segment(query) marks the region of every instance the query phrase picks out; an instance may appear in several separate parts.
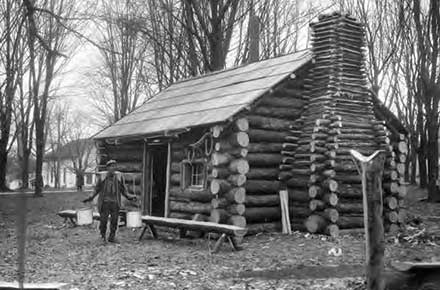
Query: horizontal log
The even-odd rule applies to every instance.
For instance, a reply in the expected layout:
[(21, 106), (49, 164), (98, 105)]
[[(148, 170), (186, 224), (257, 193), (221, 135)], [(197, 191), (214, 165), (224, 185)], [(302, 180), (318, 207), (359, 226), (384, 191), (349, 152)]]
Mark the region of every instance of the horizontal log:
[(230, 171), (226, 168), (218, 167), (214, 167), (211, 172), (211, 176), (214, 178), (225, 179), (230, 175)]
[(238, 215), (234, 215), (230, 217), (229, 216), (228, 222), (229, 224), (237, 226), (242, 228), (246, 228), (247, 223), (245, 217)]
[(281, 154), (271, 153), (249, 153), (247, 157), (248, 162), (251, 167), (259, 167), (259, 166), (263, 167), (268, 166), (266, 167), (274, 166), (278, 167), (278, 166), (282, 161), (283, 156)]
[(246, 233), (249, 235), (254, 235), (260, 233), (280, 232), (282, 227), (281, 222), (277, 221), (276, 222), (258, 223), (247, 224), (247, 228), (248, 232)]
[(265, 207), (274, 206), (279, 206), (280, 202), (280, 199), (278, 194), (263, 195), (253, 195), (247, 194), (245, 198), (245, 200), (244, 204), (249, 207), (262, 207), (267, 206)]
[(276, 168), (277, 169), (271, 168), (261, 168), (251, 167), (249, 171), (246, 175), (247, 179), (267, 180), (272, 180), (277, 179), (278, 175), (280, 171)]
[(309, 202), (309, 209), (312, 211), (320, 211), (324, 209), (326, 207), (324, 202), (322, 200), (314, 199)]
[(362, 215), (363, 211), (363, 207), (362, 200), (360, 200), (356, 202), (349, 202), (351, 203), (346, 202), (342, 202), (338, 203), (335, 207), (341, 214), (353, 213), (357, 214)]
[(362, 195), (362, 190), (361, 185), (340, 184), (339, 184), (337, 192), (338, 192), (339, 197), (343, 198), (354, 199), (362, 199), (363, 193)]
[(245, 208), (246, 208), (244, 204), (231, 204), (225, 209), (232, 215), (243, 215), (245, 212)]
[(276, 206), (274, 207), (246, 207), (245, 214), (244, 212), (244, 216), (246, 219), (247, 223), (264, 222), (269, 222), (282, 219), (281, 218), (281, 211), (280, 207)]
[(170, 213), (168, 217), (170, 218), (183, 219), (191, 220), (194, 214), (190, 213), (182, 212), (173, 212), (175, 211), (171, 212)]
[(142, 172), (142, 162), (118, 162), (116, 165), (116, 169), (117, 171), (126, 172)]
[(221, 139), (214, 145), (215, 149), (219, 151), (222, 150), (226, 150), (230, 148), (237, 147), (247, 147), (249, 144), (249, 135), (245, 132), (236, 132), (229, 135), (223, 139)]
[(213, 194), (222, 194), (228, 192), (232, 187), (232, 186), (227, 180), (221, 179), (213, 179), (210, 184), (210, 192)]
[[(125, 162), (142, 161), (143, 155), (143, 148), (141, 147), (140, 149), (136, 150), (120, 150), (122, 149), (114, 150), (106, 150), (105, 155), (101, 156), (107, 161), (112, 159), (115, 160), (119, 163), (120, 162)], [(99, 155), (102, 155), (101, 151)]]
[(174, 173), (170, 175), (170, 184), (173, 185), (178, 185), (176, 186), (180, 185), (181, 179), (181, 174), (179, 173)]
[(236, 159), (231, 161), (228, 167), (229, 169), (232, 173), (245, 174), (248, 172), (249, 172), (249, 163), (244, 159)]
[(360, 216), (348, 216), (340, 215), (338, 220), (336, 223), (339, 227), (341, 229), (359, 228), (363, 228), (364, 225), (363, 216), (359, 215)]
[(384, 182), (382, 185), (384, 190), (387, 192), (394, 194), (398, 194), (399, 192), (399, 186), (397, 182)]
[(324, 232), (326, 234), (334, 238), (340, 237), (339, 236), (340, 232), (339, 227), (335, 224), (328, 224)]
[(333, 179), (327, 179), (323, 181), (322, 185), (323, 187), (328, 189), (333, 192), (335, 192), (339, 189), (338, 188), (339, 185), (337, 181)]
[(289, 188), (305, 188), (309, 186), (310, 184), (310, 177), (306, 175), (302, 176), (294, 176), (285, 182)]
[[(275, 91), (274, 95), (268, 96), (262, 98), (259, 104), (263, 106), (268, 106), (285, 108), (296, 109), (300, 109), (304, 107), (305, 103), (305, 102), (301, 97), (297, 96), (288, 95), (283, 92), (282, 94), (281, 94), (276, 91)], [(277, 89), (280, 90), (285, 90), (283, 89)]]
[(179, 162), (172, 162), (171, 165), (171, 172), (174, 173), (180, 173), (181, 171), (181, 163)]
[(230, 154), (226, 153), (224, 153), (214, 152), (211, 156), (211, 161), (213, 166), (220, 166), (229, 164), (229, 163), (233, 158)]
[(252, 113), (259, 115), (270, 117), (281, 118), (283, 118), (291, 120), (295, 120), (300, 117), (303, 110), (301, 109), (295, 109), (279, 107), (259, 106), (258, 106), (254, 109), (253, 109)]
[(385, 206), (392, 210), (396, 209), (398, 206), (398, 201), (395, 197), (391, 196), (389, 196), (385, 198), (384, 201)]
[(255, 193), (255, 194), (259, 193), (264, 194), (271, 194), (278, 193), (279, 190), (281, 185), (279, 181), (258, 180), (247, 180), (246, 184), (245, 185), (246, 192), (251, 193)]
[(198, 213), (205, 214), (209, 215), (211, 211), (211, 204), (209, 203), (193, 202), (170, 201), (169, 203), (170, 209), (170, 211), (185, 212), (194, 214)]
[(313, 213), (307, 207), (297, 206), (289, 206), (289, 216), (291, 220), (292, 221), (297, 222), (301, 221), (301, 224), (305, 218), (306, 218)]
[(259, 143), (251, 142), (248, 146), (247, 148), (249, 153), (277, 153), (282, 152), (280, 151), (284, 149), (283, 143), (271, 143), (267, 142), (263, 143), (264, 142)]
[(209, 220), (210, 222), (217, 223), (225, 223), (227, 220), (231, 215), (224, 209), (216, 208), (218, 209), (212, 209), (210, 213)]
[(308, 196), (311, 198), (318, 198), (322, 196), (322, 190), (320, 186), (314, 185), (312, 186), (310, 186), (308, 190)]
[(397, 223), (399, 219), (398, 213), (395, 211), (387, 211), (386, 213), (385, 211), (384, 217), (385, 215), (386, 219), (392, 223)]
[(220, 208), (224, 208), (230, 203), (224, 198), (213, 198), (211, 201), (211, 207), (214, 209)]
[(241, 131), (245, 132), (248, 131), (249, 127), (249, 120), (246, 118), (240, 118), (236, 120), (235, 119), (234, 126), (235, 131)]
[(338, 203), (338, 196), (334, 193), (327, 193), (323, 195), (322, 200), (327, 204), (332, 206), (336, 206)]
[(224, 195), (224, 198), (230, 202), (233, 203), (244, 203), (245, 201), (246, 195), (246, 191), (244, 187), (234, 187)]
[(198, 190), (198, 189), (187, 188), (183, 190), (182, 189), (181, 187), (170, 187), (170, 196), (189, 200), (202, 202), (205, 203), (210, 202), (212, 198), (212, 195), (209, 190), (205, 189)]
[(279, 131), (280, 130), (287, 130), (292, 123), (292, 122), (288, 120), (270, 117), (261, 116), (257, 115), (249, 115), (248, 118), (251, 128), (263, 129)]
[(306, 229), (311, 233), (323, 233), (328, 224), (328, 223), (324, 217), (320, 216), (315, 214), (308, 217), (305, 222)]
[(320, 215), (330, 222), (333, 223), (335, 223), (339, 218), (339, 213), (336, 209), (332, 208), (326, 208), (328, 209), (323, 209), (325, 210), (321, 212), (317, 212), (316, 214)]
[(291, 137), (288, 132), (281, 132), (268, 130), (256, 129), (250, 129), (249, 132), (249, 137), (251, 141), (251, 142), (255, 143), (256, 142), (279, 142), (281, 143), (287, 141)]
[(303, 190), (295, 189), (288, 188), (288, 191), (289, 201), (294, 202), (309, 202), (310, 198), (307, 190)]
[(247, 177), (246, 179), (246, 175), (240, 174), (233, 174), (235, 175), (230, 175), (227, 179), (228, 182), (233, 186), (242, 186), (246, 183)]

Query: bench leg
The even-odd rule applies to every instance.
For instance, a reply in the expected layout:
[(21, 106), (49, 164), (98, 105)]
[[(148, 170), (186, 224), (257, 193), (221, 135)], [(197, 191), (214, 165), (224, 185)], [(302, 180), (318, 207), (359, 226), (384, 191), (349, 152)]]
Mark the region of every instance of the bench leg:
[(154, 226), (150, 224), (149, 226), (148, 224), (150, 231), (155, 239), (159, 239), (158, 238), (157, 232)]
[(213, 253), (217, 253), (221, 245), (225, 239), (226, 238), (226, 234), (222, 234), (215, 244), (213, 249), (212, 252)]
[(181, 239), (185, 238), (186, 236), (186, 230), (182, 228), (180, 229), (179, 230), (179, 235)]
[(77, 225), (75, 219), (73, 217), (69, 217), (69, 219), (73, 227), (76, 227)]
[(147, 229), (147, 225), (145, 225), (139, 238), (139, 241), (142, 240), (143, 237)]
[(235, 238), (235, 237), (228, 236), (227, 238), (231, 245), (234, 250), (239, 251), (243, 249), (238, 243), (236, 239)]

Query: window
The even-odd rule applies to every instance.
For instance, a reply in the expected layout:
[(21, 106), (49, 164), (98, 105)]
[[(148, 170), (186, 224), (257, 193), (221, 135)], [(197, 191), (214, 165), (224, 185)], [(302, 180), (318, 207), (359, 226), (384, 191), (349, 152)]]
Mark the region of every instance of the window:
[(206, 162), (200, 161), (194, 161), (192, 162), (188, 160), (184, 160), (182, 163), (182, 167), (181, 184), (182, 188), (192, 187), (197, 188), (202, 188), (206, 187)]
[(84, 174), (86, 175), (86, 184), (88, 184), (88, 185), (92, 184), (93, 180), (92, 182), (92, 175), (93, 174), (89, 173)]

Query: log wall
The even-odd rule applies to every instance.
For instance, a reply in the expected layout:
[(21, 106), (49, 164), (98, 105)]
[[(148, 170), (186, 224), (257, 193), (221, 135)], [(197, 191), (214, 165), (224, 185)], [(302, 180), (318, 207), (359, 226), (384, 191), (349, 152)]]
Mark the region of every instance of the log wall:
[[(143, 145), (142, 141), (117, 144), (110, 144), (103, 141), (99, 141), (96, 143), (97, 149), (97, 159), (98, 171), (106, 171), (105, 166), (106, 162), (112, 159), (117, 161), (117, 167), (116, 169), (128, 193), (140, 197), (142, 193), (142, 175)], [(122, 204), (126, 207), (135, 207), (139, 204), (128, 201), (123, 197)]]

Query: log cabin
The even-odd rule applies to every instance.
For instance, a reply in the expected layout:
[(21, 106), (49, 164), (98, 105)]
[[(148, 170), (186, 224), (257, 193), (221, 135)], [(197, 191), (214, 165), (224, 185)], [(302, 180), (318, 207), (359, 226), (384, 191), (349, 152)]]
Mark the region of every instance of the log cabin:
[(404, 179), (407, 148), (405, 128), (368, 88), (364, 61), (364, 32), (360, 23), (348, 15), (334, 14), (320, 17), (317, 22), (311, 24), (312, 48), (305, 50), (184, 80), (173, 84), (120, 120), (94, 136), (98, 151), (98, 164), (103, 165), (108, 159), (116, 159), (129, 192), (141, 197), (144, 214), (185, 219), (196, 219), (247, 227), (249, 233), (280, 230), (281, 224), (280, 190), (288, 192), (288, 212), (291, 228), (300, 230), (337, 236), (340, 230), (363, 228), (361, 179), (349, 153), (350, 148), (369, 155), (379, 149), (386, 150), (387, 156), (383, 179), (385, 224), (388, 231), (395, 231), (404, 220), (403, 199), (405, 192)]

